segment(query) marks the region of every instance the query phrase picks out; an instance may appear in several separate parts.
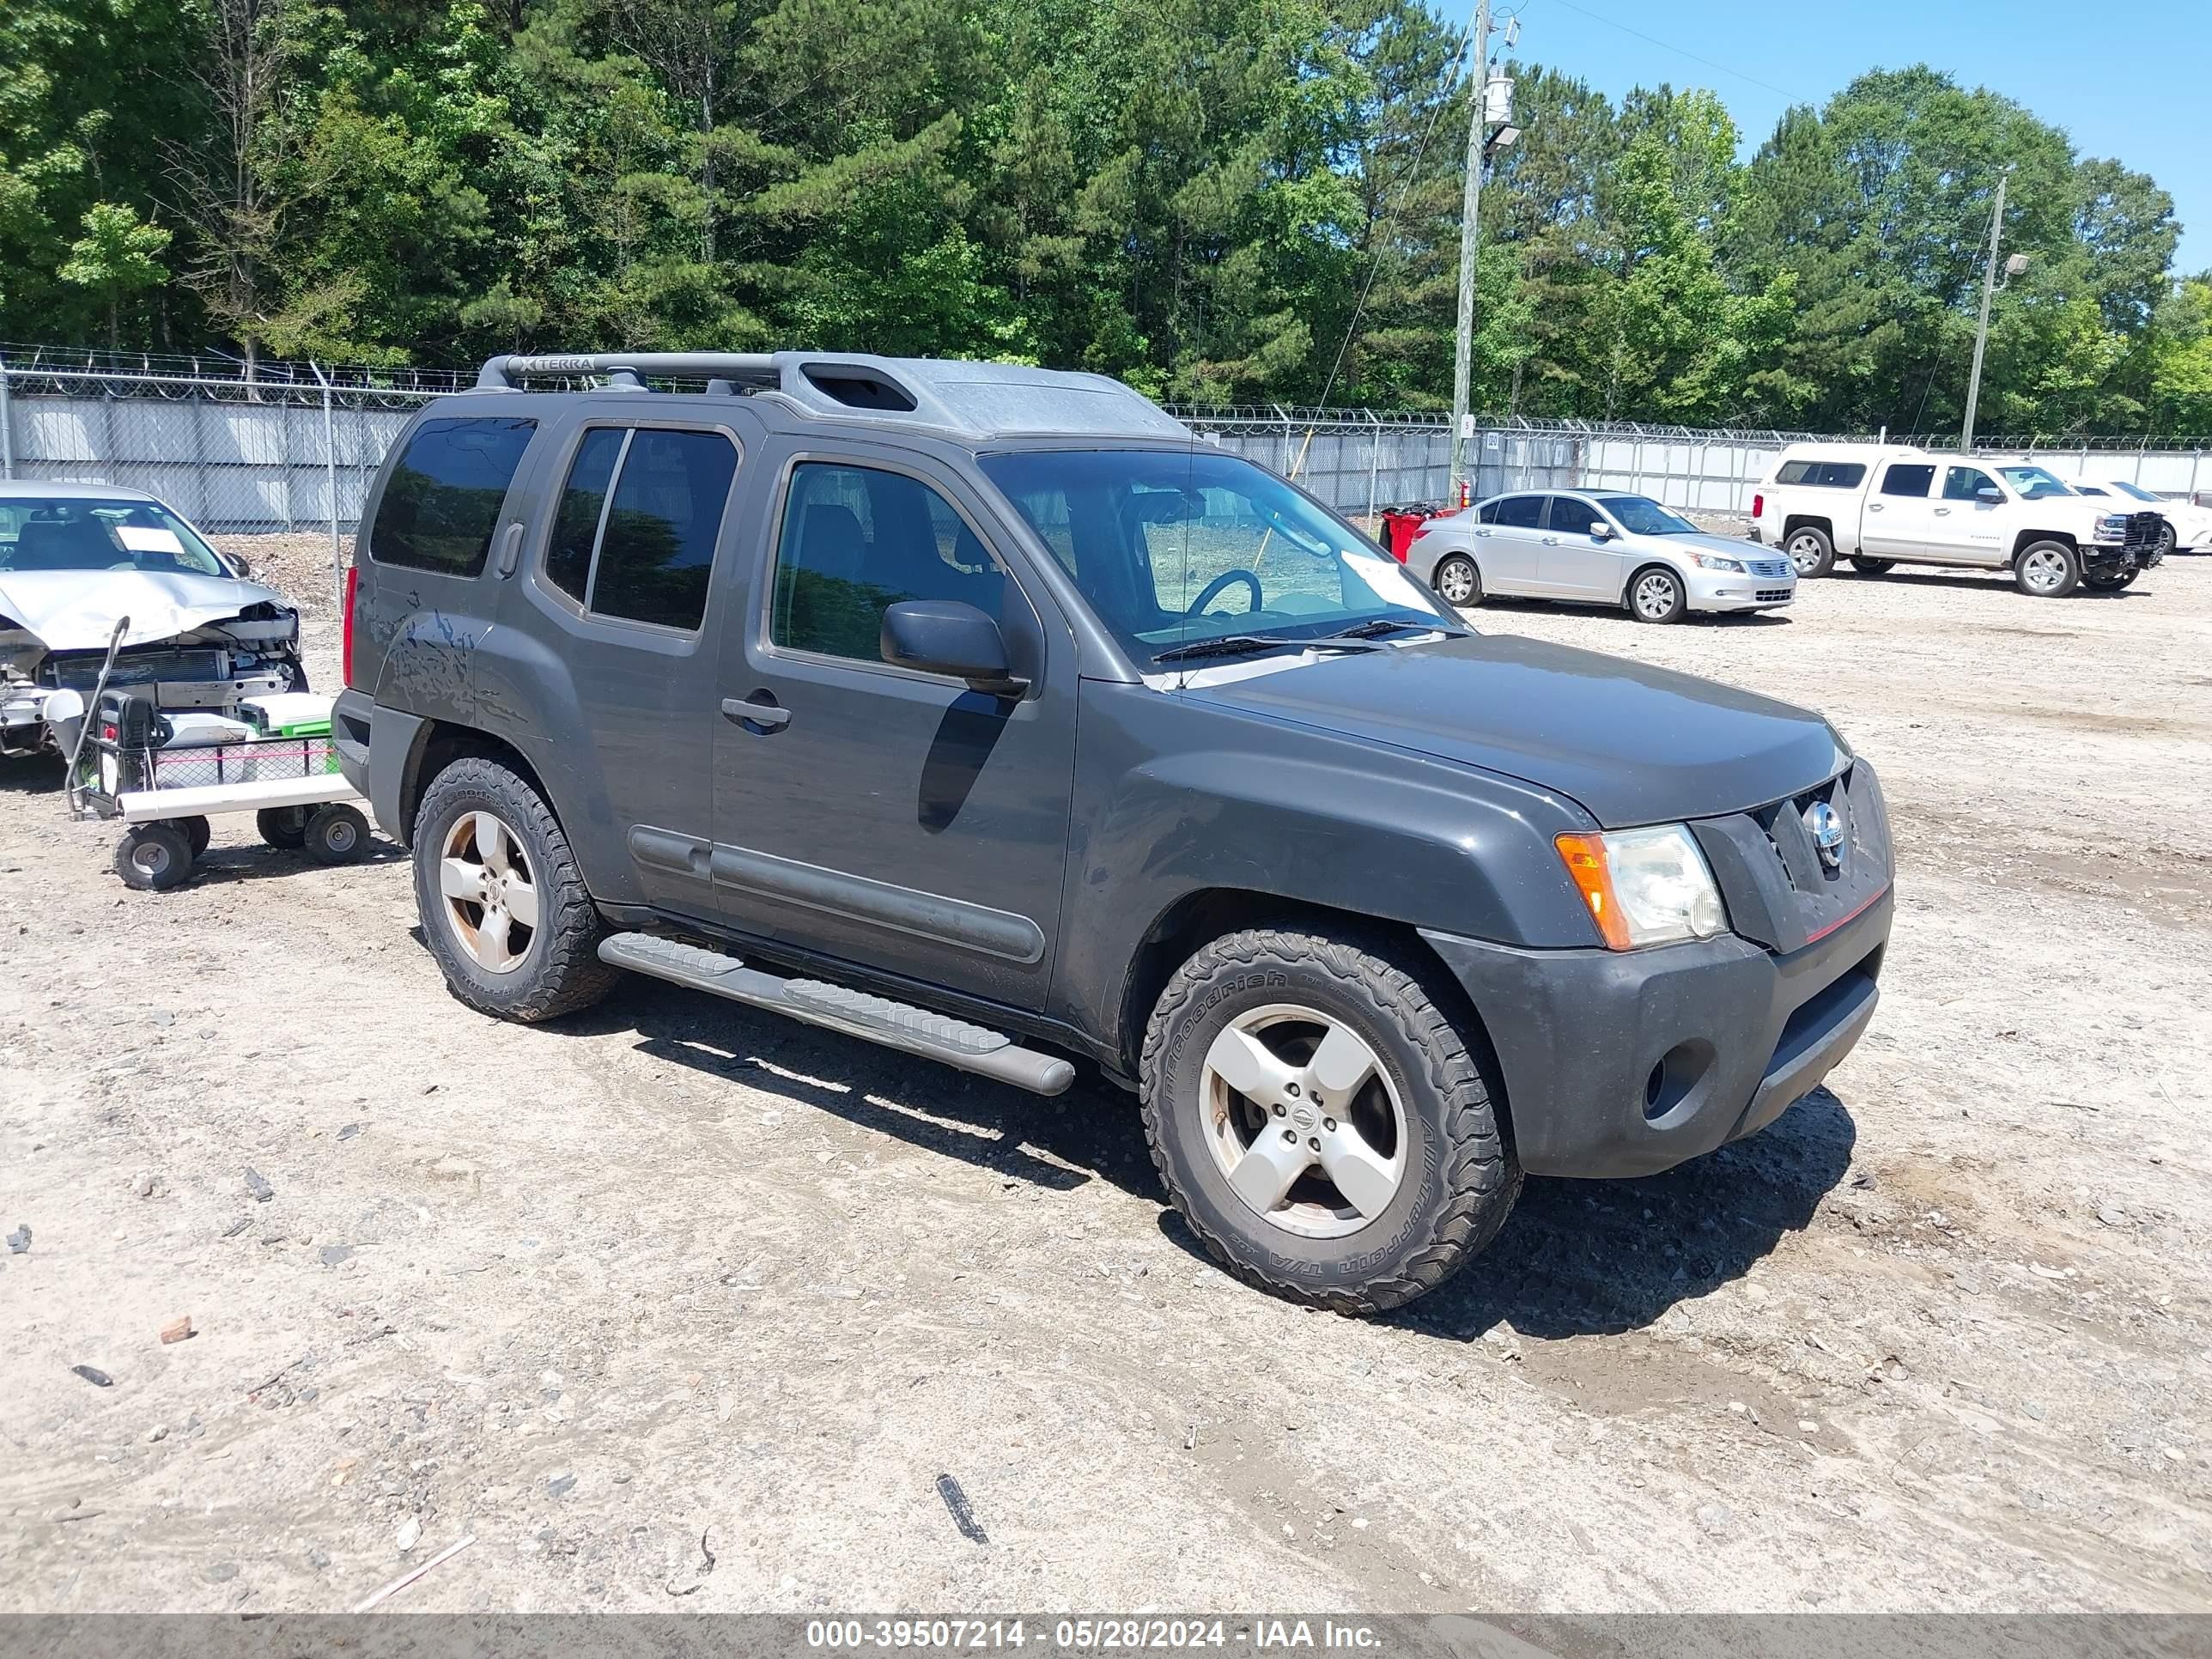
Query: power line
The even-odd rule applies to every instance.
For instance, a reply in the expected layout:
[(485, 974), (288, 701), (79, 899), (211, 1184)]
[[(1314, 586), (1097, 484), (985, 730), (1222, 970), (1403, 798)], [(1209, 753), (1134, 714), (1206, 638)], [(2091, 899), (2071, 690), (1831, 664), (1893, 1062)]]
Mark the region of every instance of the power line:
[(1777, 94), (1794, 102), (1811, 102), (1801, 94), (1734, 69), (1577, 4), (1574, 0), (1556, 0), (1556, 3), (1586, 17), (1718, 72)]

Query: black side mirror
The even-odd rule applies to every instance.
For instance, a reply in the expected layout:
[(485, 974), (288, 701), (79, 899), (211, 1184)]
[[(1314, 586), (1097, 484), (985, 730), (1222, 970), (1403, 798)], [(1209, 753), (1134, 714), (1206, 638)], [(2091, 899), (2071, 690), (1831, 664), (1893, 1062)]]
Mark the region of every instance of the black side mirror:
[(959, 601), (908, 600), (892, 604), (883, 614), (878, 647), (884, 661), (895, 665), (962, 678), (976, 690), (1011, 696), (1025, 690), (1028, 681), (1011, 672), (1004, 637), (996, 622), (973, 605)]

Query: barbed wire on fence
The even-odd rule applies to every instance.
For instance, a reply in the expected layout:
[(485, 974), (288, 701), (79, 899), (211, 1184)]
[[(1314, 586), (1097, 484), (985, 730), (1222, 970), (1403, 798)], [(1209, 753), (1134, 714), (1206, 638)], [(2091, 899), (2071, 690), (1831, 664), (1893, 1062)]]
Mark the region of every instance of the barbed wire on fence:
[[(430, 398), (473, 384), (469, 373), (260, 363), (249, 379), (236, 359), (0, 346), (0, 477), (110, 483), (148, 490), (210, 531), (240, 532), (325, 528), (336, 536), (356, 523), (377, 470), (411, 413)], [(1724, 517), (1745, 515), (1777, 453), (1793, 442), (1838, 441), (1838, 434), (1516, 416), (1480, 418), (1473, 447), (1474, 499), (1518, 490), (1583, 488), (1649, 495), (1675, 509)], [(1449, 418), (1438, 410), (1249, 405), (1169, 406), (1206, 441), (1282, 472), (1347, 516), (1371, 518), (1384, 508), (1444, 505), (1450, 485)], [(1974, 447), (1978, 455), (2073, 458), (2069, 471), (2087, 471), (2093, 453), (2160, 494), (2192, 495), (2212, 485), (2207, 441), (2099, 437), (1989, 438)], [(1920, 447), (1956, 453), (1955, 439), (1924, 434)]]

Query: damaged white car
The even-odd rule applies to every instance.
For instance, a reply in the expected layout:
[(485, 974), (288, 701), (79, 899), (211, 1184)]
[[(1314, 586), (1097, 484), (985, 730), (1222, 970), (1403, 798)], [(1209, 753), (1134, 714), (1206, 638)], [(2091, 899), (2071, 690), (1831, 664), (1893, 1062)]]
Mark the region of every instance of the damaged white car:
[(298, 614), (276, 590), (247, 579), (243, 568), (213, 548), (186, 520), (151, 495), (109, 485), (0, 482), (0, 757), (33, 754), (56, 748), (55, 722), (70, 720), (91, 696), (118, 623), (127, 620), (107, 684), (143, 689), (159, 709), (232, 713), (241, 697), (308, 689), (298, 648)]

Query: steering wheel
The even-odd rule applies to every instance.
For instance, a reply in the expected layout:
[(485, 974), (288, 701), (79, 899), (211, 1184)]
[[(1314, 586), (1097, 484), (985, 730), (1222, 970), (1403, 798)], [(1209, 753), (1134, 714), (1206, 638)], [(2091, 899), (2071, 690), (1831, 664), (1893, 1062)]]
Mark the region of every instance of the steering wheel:
[(1259, 579), (1253, 571), (1241, 567), (1224, 571), (1209, 582), (1199, 596), (1187, 609), (1186, 616), (1194, 616), (1202, 613), (1209, 604), (1231, 585), (1241, 581), (1249, 588), (1251, 601), (1247, 610), (1256, 611), (1262, 607), (1262, 592)]

